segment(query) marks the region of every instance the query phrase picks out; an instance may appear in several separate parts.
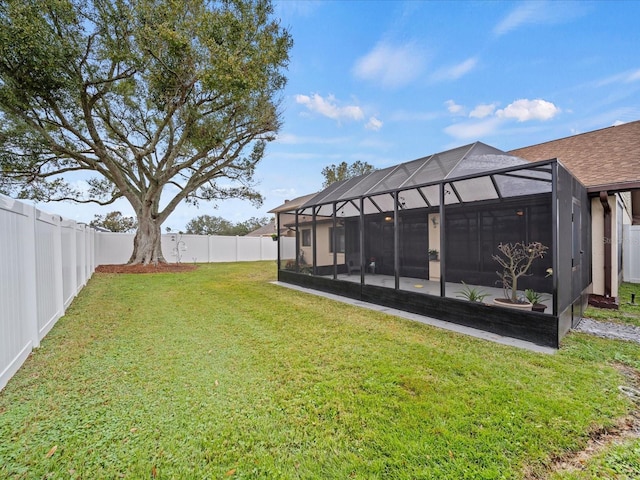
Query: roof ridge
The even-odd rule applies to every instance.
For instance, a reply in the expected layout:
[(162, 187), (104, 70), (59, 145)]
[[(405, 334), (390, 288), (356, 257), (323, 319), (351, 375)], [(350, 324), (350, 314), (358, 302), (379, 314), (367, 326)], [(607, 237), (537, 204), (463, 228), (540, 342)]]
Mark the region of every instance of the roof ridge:
[(536, 147), (577, 137), (589, 135), (596, 134), (603, 131), (623, 127), (627, 127), (640, 122), (640, 120), (634, 120), (636, 121), (626, 122), (621, 124), (609, 126), (598, 129), (567, 136), (551, 140), (546, 141), (531, 145), (524, 146), (509, 150), (508, 153), (520, 150), (524, 150), (529, 148)]

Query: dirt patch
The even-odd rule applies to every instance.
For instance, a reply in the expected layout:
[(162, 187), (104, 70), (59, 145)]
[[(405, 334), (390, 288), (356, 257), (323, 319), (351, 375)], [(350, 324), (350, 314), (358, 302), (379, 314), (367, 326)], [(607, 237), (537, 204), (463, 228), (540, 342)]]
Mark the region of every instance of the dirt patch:
[(125, 273), (132, 274), (172, 273), (191, 271), (197, 269), (197, 265), (192, 264), (174, 263), (159, 263), (156, 265), (151, 264), (147, 265), (112, 265), (100, 265), (94, 270), (98, 273), (104, 273), (121, 274)]
[(604, 450), (614, 445), (624, 443), (625, 441), (635, 439), (640, 437), (640, 417), (637, 411), (632, 414), (619, 421), (617, 425), (612, 428), (600, 430), (592, 433), (586, 447), (582, 450), (569, 456), (557, 460), (553, 463), (552, 472), (569, 472), (582, 470), (589, 459)]
[[(592, 432), (585, 448), (581, 451), (569, 454), (555, 460), (550, 468), (551, 472), (573, 472), (583, 470), (587, 462), (594, 456), (613, 445), (619, 444), (629, 440), (640, 438), (640, 372), (628, 366), (620, 364), (616, 366), (626, 378), (628, 384), (618, 387), (622, 393), (629, 396), (634, 404), (634, 409), (625, 417), (619, 420), (613, 427)], [(529, 472), (525, 478), (529, 480), (547, 478), (547, 476), (540, 476)]]

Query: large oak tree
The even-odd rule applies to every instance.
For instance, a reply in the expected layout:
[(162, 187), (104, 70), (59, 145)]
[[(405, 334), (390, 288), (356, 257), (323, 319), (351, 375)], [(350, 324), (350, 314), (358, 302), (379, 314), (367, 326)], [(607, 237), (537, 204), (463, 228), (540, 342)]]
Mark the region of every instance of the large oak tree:
[(358, 161), (348, 164), (344, 161), (337, 165), (333, 164), (329, 166), (324, 167), (321, 173), (325, 177), (322, 187), (325, 188), (336, 182), (345, 180), (373, 172), (375, 169), (372, 165), (367, 162)]
[[(269, 0), (1, 0), (0, 11), (0, 191), (21, 198), (45, 201), (70, 200), (107, 205), (122, 197), (132, 204), (138, 224), (131, 263), (164, 262), (160, 246), (160, 227), (180, 202), (245, 198), (259, 203), (262, 197), (254, 190), (253, 170), (280, 126), (279, 95), (286, 82), (284, 72), (293, 40), (274, 16)], [(74, 188), (73, 172), (87, 172), (89, 189)]]

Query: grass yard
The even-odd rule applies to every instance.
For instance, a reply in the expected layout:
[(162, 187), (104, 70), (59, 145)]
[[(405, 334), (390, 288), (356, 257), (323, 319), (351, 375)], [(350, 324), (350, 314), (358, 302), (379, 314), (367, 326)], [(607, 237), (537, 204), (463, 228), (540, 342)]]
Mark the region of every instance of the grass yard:
[[(617, 310), (598, 308), (590, 306), (585, 310), (584, 316), (590, 318), (602, 321), (640, 326), (640, 284), (636, 284), (624, 282), (619, 286), (619, 309)], [(635, 300), (634, 304), (630, 304), (632, 294), (635, 294)]]
[(640, 368), (640, 345), (570, 334), (558, 355), (544, 355), (491, 343), (272, 285), (275, 274), (274, 262), (204, 265), (189, 273), (136, 275), (95, 274), (59, 323), (0, 394), (0, 478), (112, 478), (417, 479), (538, 479), (640, 478), (638, 439), (613, 447), (586, 463), (584, 471), (550, 474), (554, 460), (584, 448), (591, 434), (613, 426), (634, 407), (618, 387), (628, 381), (617, 366)]

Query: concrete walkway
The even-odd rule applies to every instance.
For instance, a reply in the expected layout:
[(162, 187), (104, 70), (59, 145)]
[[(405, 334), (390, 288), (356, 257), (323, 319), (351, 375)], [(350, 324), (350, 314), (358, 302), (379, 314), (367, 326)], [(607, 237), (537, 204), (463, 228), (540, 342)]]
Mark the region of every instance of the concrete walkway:
[(552, 354), (558, 351), (554, 348), (542, 346), (530, 342), (503, 336), (437, 319), (378, 305), (352, 299), (333, 294), (323, 292), (282, 282), (274, 281), (273, 284), (295, 290), (327, 298), (344, 303), (357, 306), (411, 320), (447, 330), (467, 335), (505, 345), (521, 348), (540, 353)]

